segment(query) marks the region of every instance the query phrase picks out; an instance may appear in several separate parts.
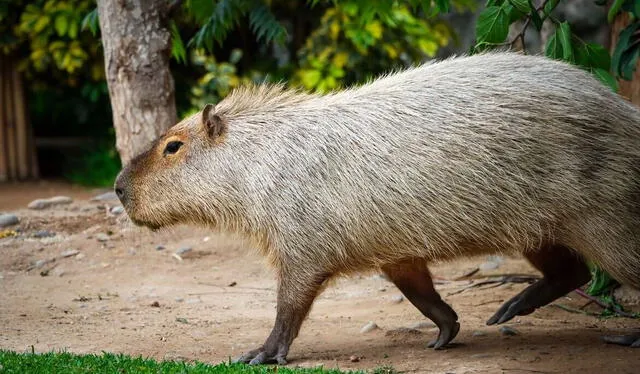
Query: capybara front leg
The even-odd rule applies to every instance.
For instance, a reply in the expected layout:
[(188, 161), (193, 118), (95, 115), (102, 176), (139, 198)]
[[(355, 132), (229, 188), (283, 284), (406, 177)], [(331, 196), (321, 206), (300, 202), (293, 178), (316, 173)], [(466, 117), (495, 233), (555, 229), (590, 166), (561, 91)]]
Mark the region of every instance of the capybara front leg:
[(280, 365), (287, 365), (286, 358), (291, 344), (296, 337), (302, 324), (308, 313), (324, 281), (327, 277), (322, 275), (314, 276), (305, 275), (302, 280), (287, 274), (282, 274), (278, 286), (277, 311), (274, 327), (263, 345), (257, 349), (247, 352), (234, 361), (252, 364), (259, 364), (276, 363)]
[(603, 336), (603, 340), (607, 343), (621, 345), (630, 347), (635, 348), (640, 348), (640, 332), (624, 335), (607, 335)]
[(440, 331), (437, 339), (428, 343), (429, 348), (439, 349), (451, 342), (455, 337), (459, 330), (458, 316), (452, 308), (442, 300), (440, 296), (434, 288), (431, 276), (425, 261), (420, 259), (415, 259), (391, 265), (387, 265), (381, 268), (384, 272), (402, 292), (412, 304), (437, 325)]
[(590, 272), (583, 260), (577, 253), (564, 246), (555, 245), (545, 247), (535, 251), (527, 252), (525, 256), (533, 266), (542, 272), (543, 278), (526, 288), (520, 293), (503, 304), (497, 312), (487, 321), (487, 325), (500, 324), (508, 321), (517, 315), (526, 315), (531, 313), (536, 309), (547, 304), (587, 283), (590, 279)]

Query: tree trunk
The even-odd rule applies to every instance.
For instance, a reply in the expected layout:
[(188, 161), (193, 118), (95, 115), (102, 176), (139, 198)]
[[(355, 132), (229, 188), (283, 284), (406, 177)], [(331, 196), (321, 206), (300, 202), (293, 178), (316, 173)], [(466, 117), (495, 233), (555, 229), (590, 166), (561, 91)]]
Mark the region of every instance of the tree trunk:
[[(619, 89), (619, 94), (637, 106), (640, 106), (640, 69), (638, 66), (640, 63), (636, 65), (636, 69), (633, 74), (631, 81), (622, 79), (618, 79)], [(612, 54), (619, 38), (619, 34), (630, 22), (630, 18), (627, 12), (621, 12), (614, 21), (611, 28), (611, 38), (610, 51)]]
[(169, 31), (163, 25), (164, 14), (167, 8), (162, 0), (98, 0), (99, 20), (104, 51), (106, 75), (112, 108), (113, 118), (116, 135), (116, 145), (122, 161), (124, 165), (141, 152), (170, 126), (176, 123), (176, 115), (174, 83), (169, 67), (171, 44)]

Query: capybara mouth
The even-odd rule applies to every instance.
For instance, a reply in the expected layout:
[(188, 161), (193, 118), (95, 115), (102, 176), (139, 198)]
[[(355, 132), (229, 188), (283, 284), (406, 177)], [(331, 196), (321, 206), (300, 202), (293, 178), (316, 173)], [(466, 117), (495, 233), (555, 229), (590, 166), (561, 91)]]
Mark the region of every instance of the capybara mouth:
[(146, 221), (130, 217), (132, 222), (137, 226), (141, 227), (145, 227), (149, 229), (154, 232), (158, 231), (162, 226), (157, 223), (153, 222)]

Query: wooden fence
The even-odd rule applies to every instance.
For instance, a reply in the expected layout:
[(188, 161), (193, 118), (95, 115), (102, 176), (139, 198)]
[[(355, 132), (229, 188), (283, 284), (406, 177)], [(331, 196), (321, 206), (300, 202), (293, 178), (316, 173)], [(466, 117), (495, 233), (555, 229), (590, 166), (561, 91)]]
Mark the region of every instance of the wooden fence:
[(17, 69), (15, 60), (0, 53), (0, 182), (38, 178), (38, 168), (34, 140), (31, 127), (28, 118), (28, 113), (25, 101), (25, 93), (21, 77)]

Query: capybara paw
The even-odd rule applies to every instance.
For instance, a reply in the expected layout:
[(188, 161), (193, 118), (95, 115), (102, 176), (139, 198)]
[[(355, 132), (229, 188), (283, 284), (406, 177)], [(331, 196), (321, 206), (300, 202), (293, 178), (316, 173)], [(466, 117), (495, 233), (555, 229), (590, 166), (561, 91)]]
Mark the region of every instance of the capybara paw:
[(261, 347), (261, 348), (250, 351), (244, 354), (235, 360), (233, 361), (236, 363), (247, 363), (251, 365), (270, 364), (287, 365), (287, 363), (285, 355), (279, 353), (271, 354), (266, 349)]
[(633, 348), (640, 348), (640, 331), (639, 333), (624, 335), (607, 335), (603, 336), (603, 340), (607, 343), (621, 345)]
[(427, 343), (427, 348), (433, 348), (437, 350), (442, 348), (451, 342), (455, 338), (458, 333), (460, 328), (460, 323), (456, 322), (448, 328), (441, 328), (438, 337), (434, 340)]
[(510, 300), (501, 306), (499, 310), (485, 323), (488, 325), (501, 324), (510, 320), (518, 315), (526, 315), (531, 313), (536, 309), (529, 306), (517, 297)]

